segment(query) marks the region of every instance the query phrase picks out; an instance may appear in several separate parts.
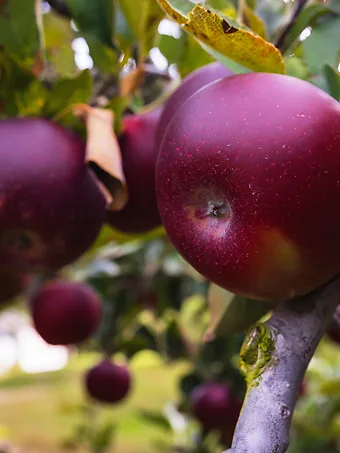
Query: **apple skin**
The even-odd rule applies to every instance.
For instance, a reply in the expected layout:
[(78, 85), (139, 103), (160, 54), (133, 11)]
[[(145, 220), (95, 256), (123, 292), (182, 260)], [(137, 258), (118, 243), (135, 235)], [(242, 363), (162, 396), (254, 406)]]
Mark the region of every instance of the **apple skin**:
[(101, 302), (99, 296), (94, 289), (85, 283), (57, 280), (46, 284), (32, 297), (30, 303), (34, 327), (43, 339), (48, 343), (54, 345), (72, 345), (81, 343), (91, 336), (97, 329), (101, 320), (102, 312)]
[(180, 85), (170, 96), (167, 100), (162, 114), (159, 123), (157, 131), (157, 143), (161, 144), (163, 137), (168, 126), (174, 115), (184, 102), (193, 94), (206, 85), (219, 79), (224, 78), (234, 74), (225, 66), (218, 62), (213, 62), (197, 69), (184, 77)]
[(85, 376), (85, 387), (88, 394), (94, 399), (103, 403), (115, 404), (126, 398), (131, 388), (131, 376), (129, 371), (126, 367), (114, 363), (107, 359), (105, 359), (89, 370)]
[(195, 388), (191, 395), (191, 409), (194, 416), (201, 424), (205, 430), (218, 429), (227, 432), (234, 431), (239, 415), (241, 407), (241, 402), (238, 401), (233, 394), (231, 388), (226, 384), (216, 383), (204, 383)]
[(133, 234), (145, 233), (161, 225), (161, 221), (158, 210), (155, 186), (155, 169), (158, 152), (158, 148), (156, 145), (156, 131), (160, 116), (163, 110), (163, 106), (139, 114), (129, 115), (123, 119), (123, 128), (119, 140), (122, 156), (123, 171), (125, 176), (129, 195), (129, 199), (121, 211), (109, 211), (107, 215), (107, 220), (109, 224), (118, 230), (124, 233)]
[(0, 121), (0, 262), (6, 263), (6, 267), (17, 272), (41, 272), (58, 269), (74, 261), (86, 251), (95, 240), (105, 220), (106, 208), (106, 201), (91, 170), (84, 164), (85, 152), (85, 144), (81, 138), (73, 132), (43, 118), (13, 118)]
[(288, 76), (265, 73), (252, 73), (232, 76), (206, 86), (186, 101), (171, 121), (160, 150), (156, 174), (156, 187), (161, 218), (169, 238), (184, 259), (206, 278), (231, 292), (255, 299), (272, 300), (286, 299), (305, 294), (327, 282), (340, 271), (340, 104), (326, 93), (305, 81)]

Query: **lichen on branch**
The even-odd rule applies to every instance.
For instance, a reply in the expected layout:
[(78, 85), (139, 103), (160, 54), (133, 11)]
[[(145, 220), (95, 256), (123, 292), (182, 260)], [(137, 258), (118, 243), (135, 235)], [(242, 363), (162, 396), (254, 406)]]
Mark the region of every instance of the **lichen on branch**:
[(320, 341), (328, 328), (340, 298), (340, 277), (336, 277), (326, 285), (316, 291), (305, 296), (283, 302), (277, 306), (269, 320), (263, 323), (258, 323), (245, 339), (240, 355), (240, 367), (245, 376), (247, 383), (247, 393), (234, 435), (232, 446), (228, 453), (285, 453), (289, 445), (289, 432), (294, 409), (306, 369)]

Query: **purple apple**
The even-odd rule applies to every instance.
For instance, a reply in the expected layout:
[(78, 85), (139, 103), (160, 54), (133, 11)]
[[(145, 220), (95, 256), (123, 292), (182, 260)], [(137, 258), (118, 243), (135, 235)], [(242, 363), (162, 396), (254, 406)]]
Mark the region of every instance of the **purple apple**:
[(159, 155), (156, 176), (158, 203), (163, 224), (170, 239), (181, 255), (202, 275), (231, 292), (255, 299), (280, 300), (306, 294), (327, 282), (340, 271), (340, 104), (325, 92), (303, 80), (284, 75), (264, 73), (251, 73), (232, 76), (206, 86), (190, 98), (175, 115), (166, 132)]
[(215, 429), (219, 429), (229, 433), (234, 431), (239, 415), (241, 407), (241, 402), (233, 395), (232, 390), (227, 384), (217, 383), (204, 383), (194, 389), (191, 396), (191, 409), (194, 416), (202, 425), (205, 430)]
[(150, 111), (138, 114), (133, 114), (126, 116), (123, 120), (123, 129), (119, 139), (122, 155), (123, 170), (125, 175), (129, 196), (128, 201), (122, 210), (118, 211), (109, 211), (107, 217), (108, 223), (115, 228), (125, 233), (144, 233), (161, 225), (161, 222), (158, 210), (155, 188), (155, 168), (158, 151), (155, 140), (156, 134), (156, 129), (164, 106), (160, 106)]
[(121, 401), (126, 398), (131, 388), (131, 376), (129, 370), (124, 366), (116, 364), (107, 359), (105, 359), (89, 370), (85, 376), (85, 387), (88, 394), (94, 399), (103, 403), (109, 403), (113, 404)]
[(176, 112), (189, 97), (204, 86), (219, 79), (224, 78), (233, 74), (226, 66), (218, 62), (214, 62), (203, 66), (190, 73), (184, 78), (179, 86), (171, 95), (166, 102), (165, 107), (160, 119), (157, 131), (157, 143), (161, 143), (165, 132), (171, 120)]
[(32, 298), (30, 303), (34, 325), (37, 331), (46, 342), (53, 345), (69, 345), (78, 344), (86, 340), (97, 330), (102, 316), (101, 301), (95, 290), (87, 284), (79, 282), (60, 281), (53, 281), (43, 286)]
[(88, 249), (96, 238), (105, 219), (106, 201), (92, 173), (84, 163), (85, 153), (85, 142), (73, 132), (43, 118), (13, 118), (0, 121), (0, 260), (8, 268), (17, 272), (38, 272), (57, 269), (74, 261)]

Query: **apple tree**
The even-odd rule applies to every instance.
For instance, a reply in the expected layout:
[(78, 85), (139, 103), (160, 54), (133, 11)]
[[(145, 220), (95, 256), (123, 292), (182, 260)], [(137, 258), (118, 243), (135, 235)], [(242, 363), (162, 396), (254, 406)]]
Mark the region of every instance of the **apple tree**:
[[(289, 447), (298, 452), (297, 425), (291, 425), (295, 407), (303, 391), (305, 373), (326, 331), (331, 339), (339, 340), (340, 251), (339, 218), (340, 190), (340, 5), (339, 1), (297, 0), (99, 0), (95, 3), (84, 0), (1, 0), (0, 5), (0, 293), (1, 304), (23, 294), (37, 331), (50, 344), (81, 345), (101, 351), (104, 357), (84, 376), (84, 385), (92, 399), (113, 405), (125, 399), (134, 383), (127, 367), (111, 361), (113, 354), (121, 351), (128, 360), (143, 349), (158, 351), (166, 361), (187, 360), (193, 367), (179, 382), (182, 398), (176, 410), (194, 416), (200, 428), (185, 451), (207, 452), (228, 447), (231, 453), (285, 453)], [(339, 451), (339, 444), (333, 438), (322, 451)], [(106, 436), (102, 446), (93, 447), (93, 451), (103, 451), (110, 438)], [(164, 423), (152, 414), (144, 414), (150, 421)]]

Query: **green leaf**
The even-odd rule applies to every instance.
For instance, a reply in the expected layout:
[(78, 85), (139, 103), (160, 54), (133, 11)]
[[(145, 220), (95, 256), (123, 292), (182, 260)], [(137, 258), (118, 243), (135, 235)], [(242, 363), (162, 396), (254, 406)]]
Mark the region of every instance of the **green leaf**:
[(160, 428), (160, 429), (168, 431), (171, 431), (171, 426), (168, 421), (166, 417), (164, 417), (161, 413), (154, 411), (140, 409), (142, 410), (138, 410), (138, 415), (143, 421), (143, 423), (149, 423)]
[(74, 18), (81, 32), (94, 35), (102, 44), (109, 47), (113, 47), (113, 22), (114, 24), (113, 15), (113, 0), (98, 0), (94, 1), (84, 0), (66, 0), (66, 2), (72, 12)]
[(51, 64), (54, 71), (63, 76), (70, 76), (76, 72), (75, 55), (72, 46), (72, 42), (76, 35), (71, 26), (71, 22), (63, 17), (52, 11), (42, 16), (43, 21), (44, 37), (45, 44), (46, 58)]
[(1, 116), (4, 118), (8, 116), (35, 116), (41, 114), (44, 105), (47, 97), (47, 90), (39, 80), (35, 78), (31, 72), (23, 63), (16, 60), (9, 54), (4, 51), (0, 54), (0, 75), (1, 73), (0, 84)]
[(69, 7), (79, 28), (82, 35), (87, 41), (94, 64), (101, 72), (114, 72), (115, 68), (118, 63), (119, 52), (113, 40), (114, 34), (113, 26), (115, 22), (114, 17), (113, 0), (98, 0), (94, 1), (82, 0), (66, 0)]
[(277, 303), (265, 301), (255, 300), (235, 295), (214, 284), (210, 284), (208, 299), (211, 311), (211, 316), (210, 325), (206, 333), (206, 339), (209, 340), (217, 336), (226, 336), (231, 333), (244, 332), (274, 307)]
[(272, 44), (244, 29), (236, 27), (232, 21), (228, 20), (214, 12), (196, 4), (188, 14), (184, 15), (175, 8), (172, 0), (158, 0), (158, 2), (169, 16), (183, 27), (189, 33), (193, 35), (196, 39), (238, 63), (252, 70), (265, 72), (284, 73), (285, 71), (282, 55), (279, 50)]
[(304, 8), (298, 17), (292, 28), (288, 32), (285, 37), (284, 41), (282, 45), (285, 49), (289, 49), (296, 41), (303, 30), (309, 26), (313, 26), (317, 19), (322, 16), (333, 11), (328, 5), (324, 4), (313, 4)]
[(304, 62), (302, 59), (297, 57), (293, 55), (294, 56), (286, 57), (285, 59), (286, 73), (291, 76), (302, 79), (307, 79), (308, 75), (308, 71)]
[(40, 9), (40, 1), (36, 0), (4, 0), (1, 2), (0, 15), (0, 44), (4, 47), (16, 58), (20, 59), (24, 65), (32, 68), (37, 59), (41, 59), (42, 49), (40, 34), (38, 12)]
[(146, 55), (149, 50), (150, 50), (152, 41), (157, 32), (158, 27), (160, 20), (164, 17), (164, 13), (155, 0), (119, 0), (120, 8), (124, 15), (139, 44), (139, 49), (142, 55)]
[(117, 59), (117, 55), (114, 49), (103, 44), (96, 36), (92, 34), (84, 33), (84, 37), (86, 40), (89, 47), (90, 54), (93, 60), (95, 66), (101, 71), (105, 73), (112, 73), (117, 71), (119, 67)]
[(43, 113), (48, 117), (56, 116), (58, 114), (69, 106), (76, 104), (88, 103), (90, 97), (92, 92), (92, 78), (89, 70), (84, 70), (77, 75), (76, 77), (70, 78), (59, 79), (53, 87), (50, 93)]
[(314, 27), (310, 36), (303, 43), (303, 50), (304, 58), (311, 73), (314, 74), (320, 72), (325, 65), (335, 66), (338, 60), (340, 49), (339, 31), (340, 29), (340, 16), (324, 22)]
[(340, 73), (330, 65), (325, 65), (323, 69), (323, 73), (326, 79), (328, 87), (328, 91), (336, 100), (340, 101)]
[(183, 51), (180, 59), (177, 64), (178, 65), (178, 69), (182, 77), (183, 77), (196, 69), (209, 63), (215, 60), (209, 53), (208, 54), (205, 50), (198, 41), (197, 41), (189, 34), (185, 33), (183, 36), (183, 43), (184, 41)]

